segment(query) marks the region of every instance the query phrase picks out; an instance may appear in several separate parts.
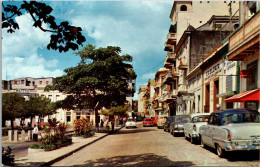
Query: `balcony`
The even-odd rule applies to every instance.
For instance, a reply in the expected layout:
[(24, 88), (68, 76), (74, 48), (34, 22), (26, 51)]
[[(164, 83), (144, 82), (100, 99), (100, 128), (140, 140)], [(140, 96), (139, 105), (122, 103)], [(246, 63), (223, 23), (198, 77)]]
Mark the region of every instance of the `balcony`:
[(183, 61), (181, 60), (183, 59), (180, 59), (180, 63), (179, 64), (178, 69), (183, 70), (184, 70), (188, 69), (188, 65)]
[(178, 78), (179, 77), (179, 73), (176, 68), (172, 68), (173, 79), (174, 78)]
[(172, 52), (173, 50), (173, 45), (172, 45), (165, 43), (164, 51), (167, 51)]
[(170, 69), (173, 64), (166, 61), (166, 60), (165, 58), (164, 67), (169, 69), (169, 67)]
[(172, 53), (173, 52), (168, 52), (166, 58), (166, 62), (170, 63), (174, 63), (176, 60), (176, 54)]
[(186, 84), (182, 84), (178, 86), (178, 93), (180, 94), (184, 94), (188, 92), (187, 89), (187, 85)]
[(176, 33), (171, 33), (169, 32), (166, 39), (166, 43), (172, 45), (176, 45), (176, 42), (177, 38)]
[(168, 71), (164, 77), (164, 79), (162, 83), (165, 84), (169, 84), (174, 81), (172, 73), (172, 71)]
[(259, 23), (260, 17), (260, 12), (257, 12), (254, 16), (237, 30), (229, 39), (229, 47), (228, 60), (237, 61), (244, 61), (242, 60), (248, 56), (248, 55), (253, 54), (259, 50), (260, 34), (260, 21)]

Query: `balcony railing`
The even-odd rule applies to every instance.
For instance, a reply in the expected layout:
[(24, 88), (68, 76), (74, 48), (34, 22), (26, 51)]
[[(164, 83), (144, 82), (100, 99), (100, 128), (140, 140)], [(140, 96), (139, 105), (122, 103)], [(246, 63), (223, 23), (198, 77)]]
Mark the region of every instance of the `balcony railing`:
[(173, 63), (175, 60), (176, 62), (176, 54), (172, 53), (173, 52), (168, 52), (166, 58), (166, 62)]
[(169, 51), (172, 52), (173, 50), (173, 45), (172, 45), (165, 43), (164, 51), (165, 49), (165, 51)]
[(172, 68), (173, 79), (174, 78), (175, 78), (179, 77), (179, 73), (176, 68)]
[(176, 33), (168, 33), (166, 41), (166, 43), (172, 45), (176, 45), (176, 42), (177, 38)]
[(165, 74), (164, 79), (162, 83), (167, 84), (173, 81), (172, 72), (173, 71), (169, 71)]
[[(233, 34), (229, 39), (229, 54), (232, 54), (228, 56), (230, 60), (241, 60), (246, 57), (244, 55), (253, 50), (251, 49), (247, 49), (255, 45), (259, 47), (259, 43), (260, 27), (260, 12), (259, 12), (254, 16), (250, 19), (250, 20), (240, 27), (238, 31)], [(255, 37), (259, 38), (254, 41), (256, 42), (252, 42), (248, 43), (250, 41), (254, 39), (255, 39)], [(247, 52), (243, 55), (241, 52), (242, 52), (245, 51)], [(241, 49), (240, 51), (236, 51), (237, 49)]]
[(187, 69), (188, 67), (188, 66), (185, 61), (184, 62), (181, 58), (180, 61), (178, 68), (178, 69), (183, 70)]
[(181, 93), (187, 93), (187, 85), (185, 84), (181, 84), (183, 85), (179, 85), (178, 88), (178, 92)]

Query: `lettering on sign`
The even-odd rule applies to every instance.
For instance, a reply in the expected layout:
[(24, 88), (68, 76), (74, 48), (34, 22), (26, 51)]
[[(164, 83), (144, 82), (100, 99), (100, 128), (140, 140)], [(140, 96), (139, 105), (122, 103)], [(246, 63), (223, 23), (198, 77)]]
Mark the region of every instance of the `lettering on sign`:
[(236, 66), (236, 62), (232, 61), (228, 61), (227, 66), (226, 70), (227, 68), (227, 71)]
[(219, 63), (215, 65), (205, 72), (204, 75), (205, 81), (211, 80), (213, 78), (219, 73), (220, 73), (222, 69), (221, 68), (222, 64)]

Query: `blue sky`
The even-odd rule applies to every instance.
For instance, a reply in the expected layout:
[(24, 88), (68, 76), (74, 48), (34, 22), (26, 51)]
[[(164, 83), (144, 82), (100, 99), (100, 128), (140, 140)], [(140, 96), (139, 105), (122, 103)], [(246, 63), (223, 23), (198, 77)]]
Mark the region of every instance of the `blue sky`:
[[(140, 85), (147, 84), (148, 79), (154, 79), (154, 75), (159, 68), (163, 67), (164, 60), (167, 53), (164, 50), (164, 44), (171, 22), (169, 17), (173, 1), (106, 1), (46, 1), (53, 9), (52, 15), (56, 17), (57, 21), (68, 20), (72, 25), (82, 27), (83, 33), (87, 40), (83, 45), (91, 44), (97, 47), (118, 46), (122, 48), (122, 54), (130, 54), (133, 58), (133, 67), (138, 76), (136, 82), (136, 90), (135, 99), (137, 99), (138, 90)], [(63, 70), (69, 67), (76, 66), (80, 59), (71, 51), (64, 53), (59, 53), (58, 51), (48, 50), (46, 47), (50, 39), (49, 34), (33, 27), (33, 23), (31, 17), (27, 14), (15, 18), (21, 28), (13, 34), (7, 34), (6, 29), (2, 30), (2, 79), (13, 79), (21, 77), (56, 77), (64, 74)]]

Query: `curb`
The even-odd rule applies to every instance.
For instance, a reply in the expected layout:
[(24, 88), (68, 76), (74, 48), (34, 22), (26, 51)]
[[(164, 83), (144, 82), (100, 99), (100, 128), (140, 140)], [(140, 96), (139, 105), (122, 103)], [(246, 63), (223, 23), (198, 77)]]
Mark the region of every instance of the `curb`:
[[(56, 162), (57, 162), (69, 156), (78, 151), (91, 144), (96, 142), (97, 141), (102, 139), (111, 134), (109, 133), (107, 133), (107, 134), (91, 142), (79, 147), (79, 148), (76, 149), (70, 152), (60, 156), (61, 157), (58, 157), (48, 162), (46, 162), (38, 166), (49, 166), (55, 163)], [(118, 129), (114, 131), (116, 132), (122, 129), (123, 127), (123, 126)]]

